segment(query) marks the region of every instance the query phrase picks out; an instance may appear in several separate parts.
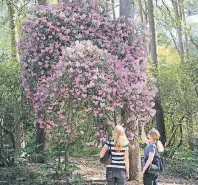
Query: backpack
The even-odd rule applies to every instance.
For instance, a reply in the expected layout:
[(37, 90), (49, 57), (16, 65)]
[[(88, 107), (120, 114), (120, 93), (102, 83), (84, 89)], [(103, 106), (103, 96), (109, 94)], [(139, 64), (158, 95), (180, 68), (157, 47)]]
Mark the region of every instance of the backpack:
[[(162, 158), (159, 154), (158, 149), (157, 151), (156, 149), (157, 155), (155, 155), (152, 162), (149, 166), (146, 171), (148, 173), (155, 174), (164, 172), (164, 166), (165, 160), (163, 156)], [(157, 145), (156, 148), (157, 149)]]

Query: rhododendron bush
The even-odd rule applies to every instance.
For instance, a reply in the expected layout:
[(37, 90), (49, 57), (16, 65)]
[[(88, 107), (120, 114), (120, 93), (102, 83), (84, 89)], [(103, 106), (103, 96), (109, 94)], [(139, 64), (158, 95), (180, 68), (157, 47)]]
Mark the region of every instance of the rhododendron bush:
[(101, 12), (97, 6), (88, 2), (82, 5), (72, 2), (59, 5), (52, 5), (36, 7), (30, 10), (26, 19), (21, 26), (21, 37), (19, 45), (21, 62), (24, 72), (22, 80), (22, 84), (31, 103), (34, 109), (34, 112), (37, 117), (36, 121), (40, 127), (49, 128), (62, 128), (63, 134), (68, 135), (67, 139), (70, 139), (69, 135), (76, 133), (83, 134), (87, 132), (87, 128), (81, 125), (82, 122), (93, 126), (95, 135), (100, 137), (101, 143), (107, 136), (107, 129), (120, 122), (120, 113), (122, 108), (126, 105), (131, 113), (126, 124), (128, 133), (138, 122), (148, 122), (154, 114), (153, 105), (154, 107), (153, 99), (155, 95), (155, 86), (149, 82), (146, 75), (146, 63), (147, 55), (145, 43), (145, 35), (141, 26), (121, 18), (114, 20), (103, 12)]

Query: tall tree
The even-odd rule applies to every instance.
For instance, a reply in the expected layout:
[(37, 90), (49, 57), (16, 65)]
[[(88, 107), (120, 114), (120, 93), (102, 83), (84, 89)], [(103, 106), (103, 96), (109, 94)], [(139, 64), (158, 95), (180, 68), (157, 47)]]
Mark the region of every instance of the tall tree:
[[(11, 38), (11, 60), (18, 63), (19, 61), (18, 50), (17, 46), (18, 28), (18, 23), (19, 19), (18, 14), (18, 4), (17, 4), (12, 0), (7, 0), (6, 3), (7, 3), (9, 19), (10, 30)], [(13, 113), (15, 129), (15, 140), (16, 148), (19, 148), (24, 147), (23, 130), (23, 125), (21, 117), (21, 111), (22, 113), (21, 104), (21, 95), (22, 89), (20, 92), (20, 96), (15, 96), (13, 99), (14, 104), (13, 109)]]
[[(138, 180), (141, 169), (140, 160), (140, 150), (138, 138), (138, 130), (137, 123), (134, 122), (133, 125), (133, 131), (130, 131), (134, 133), (134, 138), (133, 136), (130, 140), (129, 158), (130, 162), (129, 168), (130, 168), (129, 180)], [(132, 0), (120, 0), (120, 16), (124, 16), (126, 18), (134, 18), (134, 1)], [(127, 123), (126, 125), (127, 120), (130, 116), (131, 112), (126, 110), (128, 110), (128, 108), (127, 106), (123, 108), (121, 112), (122, 121), (125, 125), (127, 128)]]
[[(36, 133), (36, 147), (37, 145), (35, 152), (38, 154), (42, 154), (42, 152), (43, 152), (45, 148), (45, 144), (46, 136), (45, 128), (42, 128), (40, 127), (38, 122), (37, 121), (36, 128), (37, 128)], [(38, 4), (41, 5), (45, 5), (47, 4), (47, 0), (38, 0)], [(44, 160), (44, 156), (40, 156), (39, 159), (39, 160), (36, 161), (38, 162), (44, 162), (45, 158)], [(40, 116), (41, 112), (38, 112), (38, 117)]]
[(15, 20), (15, 10), (14, 5), (12, 0), (11, 1), (7, 1), (6, 0), (8, 9), (9, 21), (10, 28), (11, 38), (11, 54), (12, 60), (16, 60), (17, 58), (16, 40), (16, 36), (15, 29), (16, 31)]
[(183, 22), (182, 17), (182, 7), (181, 7), (183, 3), (183, 1), (181, 0), (172, 0), (172, 3), (174, 10), (176, 24), (176, 28), (178, 39), (178, 45), (179, 53), (181, 60), (182, 64), (184, 61), (184, 48), (183, 37), (182, 22)]
[(132, 0), (120, 0), (120, 16), (125, 16), (127, 18), (134, 18), (134, 1)]
[[(155, 26), (154, 9), (153, 0), (149, 0), (147, 1), (148, 7), (148, 13), (149, 27), (149, 31), (151, 35), (150, 46), (151, 57), (154, 65), (154, 69), (156, 74), (158, 74), (158, 63), (157, 46), (156, 31)], [(166, 139), (165, 125), (164, 118), (164, 113), (161, 102), (160, 93), (159, 91), (155, 99), (156, 118), (156, 124), (157, 128), (159, 131), (161, 135), (161, 140), (164, 145), (165, 145)]]
[(144, 23), (143, 9), (143, 7), (142, 0), (138, 0), (139, 12), (140, 18), (142, 23)]
[(113, 19), (117, 18), (116, 17), (115, 12), (115, 1), (113, 0), (111, 0), (112, 6), (112, 11)]

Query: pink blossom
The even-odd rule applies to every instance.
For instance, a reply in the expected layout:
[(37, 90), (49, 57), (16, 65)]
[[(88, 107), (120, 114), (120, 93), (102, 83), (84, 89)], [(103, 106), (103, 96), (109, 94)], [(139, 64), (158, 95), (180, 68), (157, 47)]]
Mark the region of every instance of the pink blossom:
[[(47, 6), (30, 11), (21, 28), (21, 33), (19, 49), (22, 66), (24, 72), (22, 82), (27, 97), (30, 101), (34, 112), (41, 126), (46, 128), (46, 124), (52, 127), (65, 127), (65, 134), (72, 139), (72, 135), (74, 131), (70, 128), (68, 123), (62, 123), (68, 113), (68, 107), (71, 106), (71, 113), (81, 117), (83, 111), (86, 117), (95, 116), (88, 124), (95, 125), (97, 137), (101, 136), (100, 143), (106, 138), (105, 126), (111, 127), (115, 125), (105, 114), (120, 113), (118, 109), (128, 105), (130, 115), (127, 121), (129, 126), (126, 130), (130, 131), (132, 127), (136, 126), (135, 120), (138, 119), (140, 123), (148, 122), (155, 113), (153, 109), (154, 104), (153, 101), (156, 91), (154, 79), (149, 79), (146, 74), (146, 67), (147, 53), (143, 29), (136, 28), (135, 23), (125, 22), (124, 18), (112, 20), (110, 16), (104, 12), (100, 12), (92, 0), (92, 4), (85, 2), (82, 9), (81, 5), (72, 1), (71, 3), (67, 2), (63, 5), (57, 6)], [(97, 121), (98, 117), (108, 119), (103, 122)], [(45, 116), (52, 120), (48, 122), (44, 121)], [(95, 147), (98, 142), (92, 142), (89, 143)], [(39, 114), (41, 110), (44, 112), (42, 118)], [(90, 11), (83, 11), (88, 8)], [(101, 5), (97, 4), (98, 8)]]

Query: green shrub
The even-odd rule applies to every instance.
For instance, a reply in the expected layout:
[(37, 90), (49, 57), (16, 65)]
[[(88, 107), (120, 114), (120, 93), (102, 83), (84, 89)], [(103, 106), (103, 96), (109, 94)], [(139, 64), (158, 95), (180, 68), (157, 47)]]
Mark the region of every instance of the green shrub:
[(72, 147), (71, 154), (69, 154), (73, 157), (86, 157), (92, 155), (99, 154), (100, 148), (92, 146), (87, 146), (87, 145), (80, 142), (79, 142), (73, 146)]
[(166, 173), (169, 175), (176, 176), (189, 179), (197, 179), (198, 177), (198, 150), (194, 151), (191, 151), (187, 149), (180, 149), (175, 152), (173, 157), (170, 159), (171, 158), (167, 158), (166, 163)]

